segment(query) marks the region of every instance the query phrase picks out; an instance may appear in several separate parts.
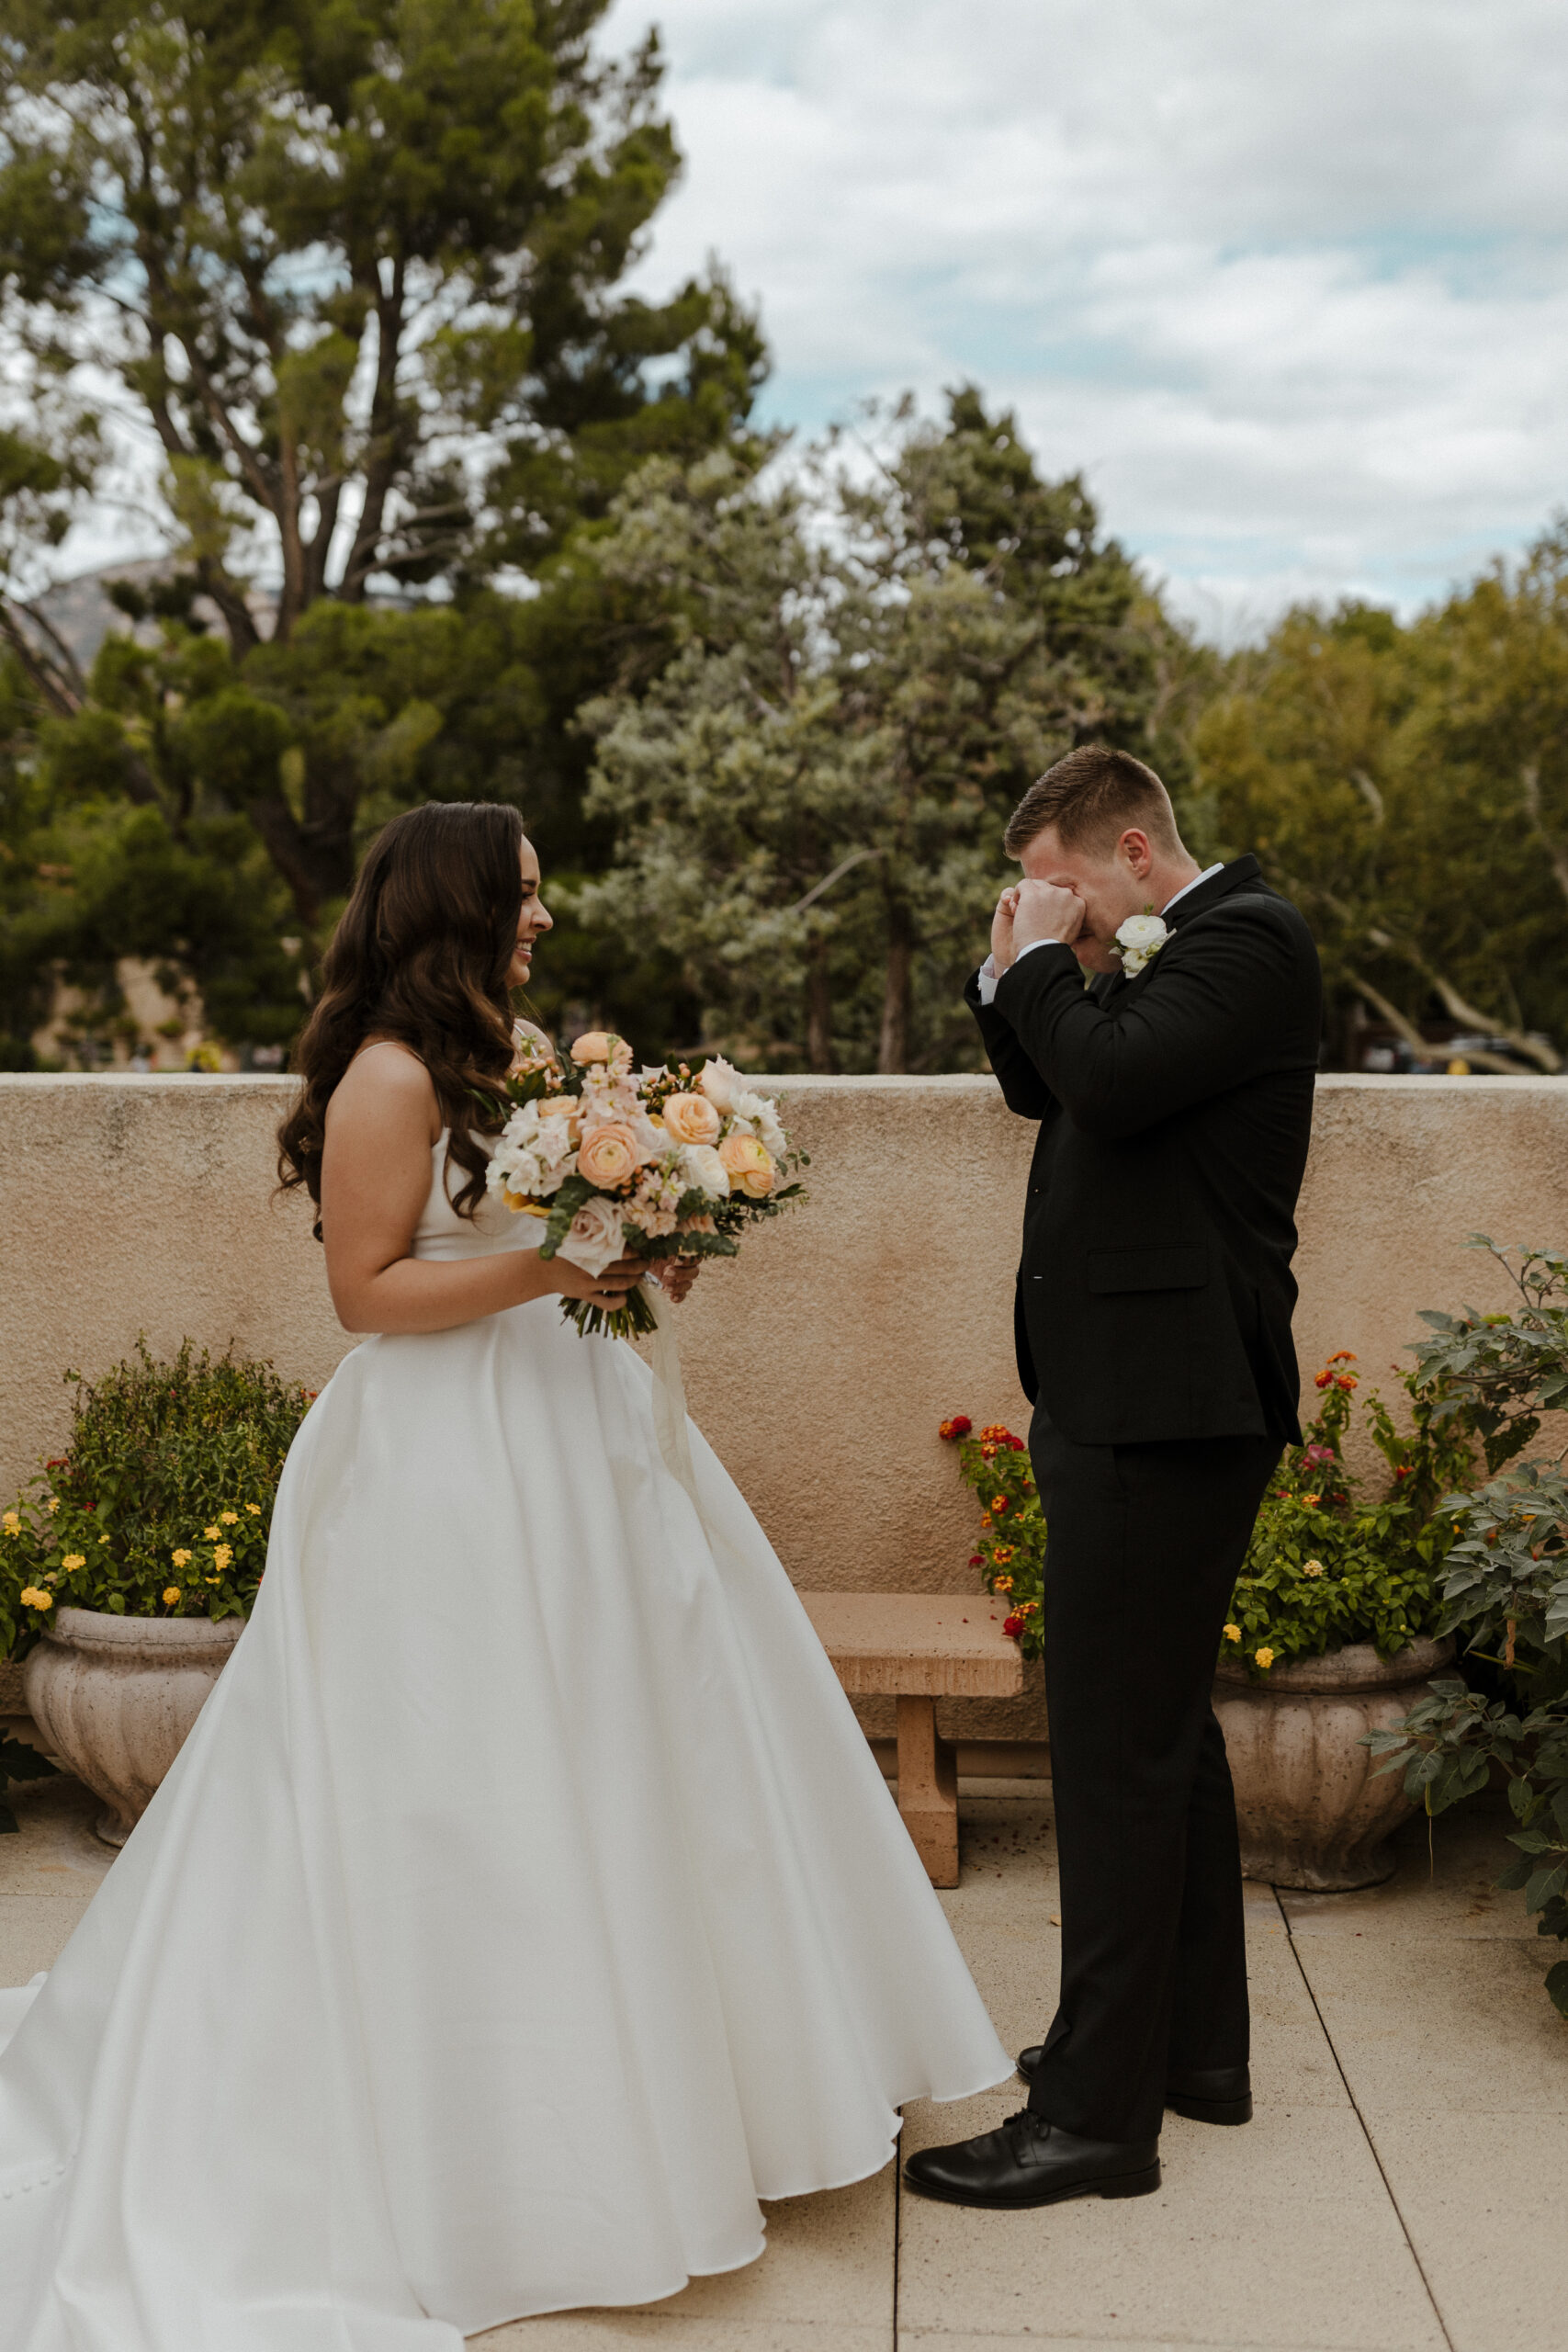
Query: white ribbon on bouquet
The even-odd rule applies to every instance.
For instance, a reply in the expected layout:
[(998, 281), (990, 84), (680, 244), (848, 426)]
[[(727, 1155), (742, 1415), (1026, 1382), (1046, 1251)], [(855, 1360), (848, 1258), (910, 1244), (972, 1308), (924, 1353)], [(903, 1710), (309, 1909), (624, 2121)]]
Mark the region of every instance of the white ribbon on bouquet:
[(655, 1329), (649, 1337), (649, 1360), (653, 1377), (653, 1408), (656, 1437), (664, 1464), (686, 1492), (701, 1517), (701, 1505), (689, 1441), (687, 1407), (675, 1327), (673, 1303), (656, 1281), (649, 1277), (642, 1285), (655, 1321)]

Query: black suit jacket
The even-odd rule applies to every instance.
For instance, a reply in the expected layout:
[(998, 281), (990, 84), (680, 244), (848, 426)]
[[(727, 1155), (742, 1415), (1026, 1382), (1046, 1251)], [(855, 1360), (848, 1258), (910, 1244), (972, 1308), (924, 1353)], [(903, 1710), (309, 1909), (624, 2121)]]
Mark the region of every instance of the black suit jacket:
[(1041, 1125), (1030, 1178), (1015, 1320), (1021, 1380), (1068, 1437), (1090, 1444), (1258, 1434), (1298, 1442), (1298, 1376), (1292, 1340), (1294, 1213), (1307, 1152), (1319, 1043), (1321, 983), (1314, 943), (1300, 911), (1262, 880), (1257, 859), (1247, 854), (1193, 889), (1170, 910), (1168, 941), (1136, 978), (1100, 977), (1089, 989), (1071, 948), (1039, 945), (1002, 975), (992, 1007), (980, 1006), (976, 978), (965, 990), (1010, 1108)]

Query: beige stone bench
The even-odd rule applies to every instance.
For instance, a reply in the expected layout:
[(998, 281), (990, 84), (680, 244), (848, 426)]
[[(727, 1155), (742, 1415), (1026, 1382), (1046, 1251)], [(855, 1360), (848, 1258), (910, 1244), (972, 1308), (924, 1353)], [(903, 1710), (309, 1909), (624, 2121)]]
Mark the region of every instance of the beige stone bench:
[(804, 1592), (799, 1596), (847, 1693), (895, 1695), (897, 1704), (898, 1809), (934, 1886), (952, 1887), (958, 1883), (957, 1770), (954, 1749), (936, 1733), (935, 1702), (937, 1696), (1017, 1696), (1023, 1689), (1023, 1662), (1015, 1643), (1001, 1631), (1006, 1607), (987, 1595), (966, 1596)]

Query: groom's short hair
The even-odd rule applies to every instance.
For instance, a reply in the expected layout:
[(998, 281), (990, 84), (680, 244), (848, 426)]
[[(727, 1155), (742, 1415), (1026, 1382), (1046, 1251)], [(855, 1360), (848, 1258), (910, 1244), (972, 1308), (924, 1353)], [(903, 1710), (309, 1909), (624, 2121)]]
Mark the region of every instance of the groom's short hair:
[(1015, 857), (1043, 831), (1052, 828), (1064, 849), (1083, 848), (1108, 855), (1123, 831), (1134, 825), (1145, 832), (1156, 845), (1169, 852), (1182, 846), (1169, 797), (1158, 775), (1127, 751), (1092, 742), (1069, 752), (1030, 786), (1010, 819), (1004, 838), (1005, 852)]

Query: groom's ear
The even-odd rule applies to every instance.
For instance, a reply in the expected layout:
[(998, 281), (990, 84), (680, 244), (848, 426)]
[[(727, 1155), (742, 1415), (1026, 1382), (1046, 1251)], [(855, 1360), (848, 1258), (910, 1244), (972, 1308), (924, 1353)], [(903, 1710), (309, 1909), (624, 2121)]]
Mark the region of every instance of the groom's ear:
[(1135, 877), (1142, 879), (1151, 869), (1154, 860), (1153, 851), (1148, 836), (1140, 828), (1128, 828), (1121, 835), (1117, 844), (1117, 854)]

